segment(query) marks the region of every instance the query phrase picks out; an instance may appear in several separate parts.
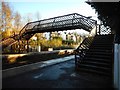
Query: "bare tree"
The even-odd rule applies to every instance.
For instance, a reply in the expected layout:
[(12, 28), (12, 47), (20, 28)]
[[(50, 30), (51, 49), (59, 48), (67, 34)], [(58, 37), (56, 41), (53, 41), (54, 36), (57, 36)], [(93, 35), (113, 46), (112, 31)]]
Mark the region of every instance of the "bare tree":
[(39, 12), (36, 12), (36, 16), (35, 14), (37, 20), (40, 20), (41, 17)]
[(20, 31), (22, 27), (21, 20), (21, 16), (18, 11), (17, 13), (16, 11), (14, 18), (14, 29), (15, 33), (19, 33), (19, 31)]
[[(2, 31), (2, 8), (0, 8), (0, 24), (1, 22), (0, 27), (0, 40), (3, 38), (1, 37)], [(2, 5), (1, 3), (0, 6)]]
[[(38, 33), (34, 35), (38, 38), (37, 39), (39, 45), (39, 41), (43, 39), (43, 33)], [(36, 11), (35, 16), (38, 22), (39, 19), (40, 20), (41, 17), (39, 12), (37, 12)]]

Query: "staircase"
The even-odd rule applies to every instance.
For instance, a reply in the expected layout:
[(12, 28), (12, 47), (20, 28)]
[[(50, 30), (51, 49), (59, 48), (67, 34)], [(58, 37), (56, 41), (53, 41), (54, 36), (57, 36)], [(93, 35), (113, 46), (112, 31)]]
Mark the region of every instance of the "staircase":
[(114, 35), (96, 35), (94, 38), (94, 39), (88, 50), (86, 50), (86, 52), (83, 58), (81, 59), (76, 57), (77, 61), (76, 59), (76, 69), (82, 72), (86, 72), (95, 73), (102, 75), (108, 76), (112, 76), (112, 68), (113, 50), (112, 52), (113, 48), (113, 39)]
[(5, 40), (0, 43), (0, 47), (2, 48), (5, 48), (14, 43), (16, 41), (12, 38), (9, 38)]
[(9, 36), (11, 37), (5, 38), (2, 40), (1, 40), (0, 44), (0, 48), (4, 49), (5, 48), (12, 45), (13, 44), (17, 42), (18, 34), (14, 35)]

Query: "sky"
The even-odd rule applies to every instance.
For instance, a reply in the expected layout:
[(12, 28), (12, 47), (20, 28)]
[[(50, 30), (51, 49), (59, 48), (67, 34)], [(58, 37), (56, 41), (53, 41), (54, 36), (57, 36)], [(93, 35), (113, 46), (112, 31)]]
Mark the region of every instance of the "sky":
[[(12, 7), (14, 11), (18, 11), (21, 15), (23, 17), (27, 16), (28, 14), (32, 19), (32, 21), (36, 21), (37, 19), (36, 13), (40, 12), (39, 13), (40, 15), (40, 19), (45, 19), (54, 17), (59, 16), (60, 16), (73, 13), (77, 13), (87, 17), (90, 16), (92, 16), (92, 20), (93, 19), (97, 20), (97, 14), (95, 13), (95, 9), (92, 9), (91, 6), (84, 2), (87, 0), (19, 0), (21, 1), (13, 0), (8, 0), (9, 3), (10, 1), (10, 6)], [(79, 31), (77, 32), (84, 33), (84, 31), (77, 30)]]
[[(39, 0), (35, 1), (37, 0), (33, 1), (34, 0), (27, 2), (27, 0), (26, 1), (25, 3), (25, 1), (17, 2), (13, 1), (15, 2), (10, 2), (11, 8), (12, 6), (14, 11), (18, 11), (22, 16), (23, 17), (27, 15), (27, 14), (31, 15), (32, 18), (34, 18), (33, 21), (36, 19), (36, 15), (35, 15), (38, 11), (40, 15), (41, 20), (42, 19), (44, 19), (54, 17), (68, 14), (73, 13), (78, 13), (85, 16), (94, 16), (92, 17), (96, 19), (97, 15), (96, 13), (95, 15), (95, 10), (91, 8), (91, 6), (86, 3), (85, 4), (85, 0), (41, 0), (37, 1)], [(14, 0), (10, 0), (12, 1)]]

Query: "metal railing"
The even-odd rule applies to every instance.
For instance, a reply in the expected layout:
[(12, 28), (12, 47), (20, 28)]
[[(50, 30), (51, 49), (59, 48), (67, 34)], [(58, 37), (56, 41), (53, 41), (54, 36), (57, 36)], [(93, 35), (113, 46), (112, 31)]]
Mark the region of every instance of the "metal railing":
[[(15, 41), (16, 42), (20, 43), (20, 41), (25, 40), (27, 40), (28, 41), (34, 34), (38, 32), (40, 33), (45, 32), (60, 31), (66, 30), (77, 29), (81, 29), (81, 28), (85, 30), (90, 32), (96, 25), (96, 21), (92, 19), (90, 19), (86, 17), (76, 13), (72, 13), (74, 14), (70, 14), (56, 17), (42, 20), (37, 21), (33, 22), (30, 22), (25, 25), (22, 29), (18, 35), (14, 35), (11, 37), (9, 38), (13, 38)], [(4, 45), (8, 44), (6, 40), (1, 42), (4, 43), (6, 44)], [(11, 41), (11, 43), (9, 44), (15, 43)]]
[(81, 29), (81, 28), (85, 30), (90, 32), (96, 24), (95, 25), (96, 21), (92, 19), (89, 19), (86, 17), (76, 13), (72, 13), (74, 14), (63, 15), (65, 16), (60, 16), (48, 19), (40, 20), (41, 21), (30, 22), (26, 24), (20, 32), (20, 39), (23, 38), (27, 39), (25, 38), (30, 37), (27, 35), (31, 35), (28, 33), (32, 33), (34, 34), (36, 32), (45, 32), (60, 31), (64, 30), (77, 29)]
[(99, 24), (101, 25), (98, 25), (98, 29), (97, 34), (99, 35), (103, 35), (112, 34), (111, 30), (112, 29), (108, 26), (105, 27), (103, 24)]
[(91, 32), (88, 37), (86, 37), (80, 45), (75, 51), (75, 63), (77, 67), (77, 64), (81, 62), (85, 56), (87, 51), (88, 49), (89, 51), (89, 48), (92, 43), (97, 32), (97, 27), (95, 27)]

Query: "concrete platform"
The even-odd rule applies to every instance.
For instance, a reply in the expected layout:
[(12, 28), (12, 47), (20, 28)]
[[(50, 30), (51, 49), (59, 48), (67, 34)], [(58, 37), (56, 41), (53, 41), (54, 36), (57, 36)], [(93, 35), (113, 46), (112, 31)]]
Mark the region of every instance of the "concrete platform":
[(72, 55), (70, 56), (64, 57), (62, 58), (54, 59), (46, 61), (43, 61), (31, 64), (21, 66), (8, 69), (2, 70), (2, 78), (10, 77), (13, 76), (24, 73), (30, 71), (37, 69), (38, 69), (48, 66), (63, 62), (76, 58), (74, 57), (76, 56)]
[(98, 90), (98, 88), (102, 88), (101, 89), (105, 88), (105, 90), (113, 89), (112, 88), (111, 78), (102, 76), (100, 75), (92, 74), (88, 73), (84, 73), (75, 71), (75, 63), (74, 59), (70, 59), (73, 57), (71, 56), (68, 61), (52, 65), (42, 68), (41, 68), (24, 73), (16, 75), (11, 77), (5, 78), (3, 78), (3, 84), (2, 82), (3, 89), (8, 88), (82, 88), (96, 88), (94, 89)]

